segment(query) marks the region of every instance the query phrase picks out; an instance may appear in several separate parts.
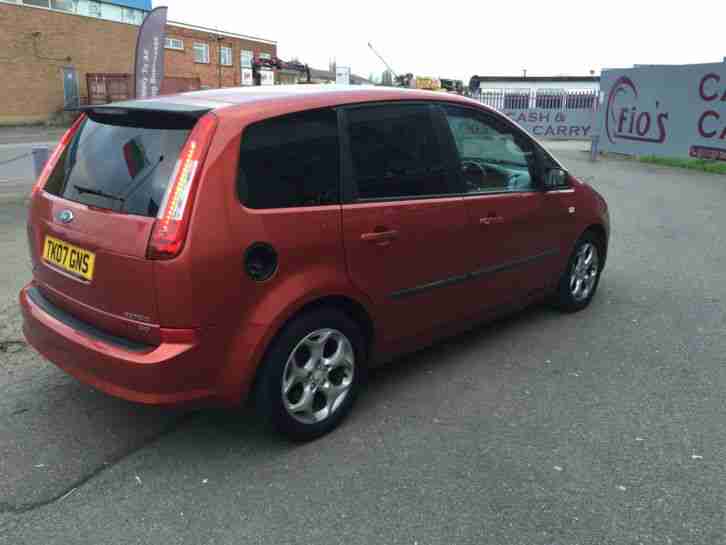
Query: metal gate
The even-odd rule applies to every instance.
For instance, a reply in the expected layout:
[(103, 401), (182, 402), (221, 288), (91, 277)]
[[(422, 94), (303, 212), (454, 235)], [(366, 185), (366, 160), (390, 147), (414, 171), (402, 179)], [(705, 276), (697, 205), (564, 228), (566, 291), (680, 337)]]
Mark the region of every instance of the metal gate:
[[(117, 73), (87, 73), (88, 103), (92, 105), (98, 105), (133, 98), (133, 78), (131, 74)], [(199, 90), (201, 86), (200, 77), (166, 77), (162, 82), (160, 94), (164, 95)]]
[(103, 74), (95, 73), (87, 73), (88, 101), (90, 105), (106, 104), (112, 102), (129, 99), (133, 97), (132, 88), (132, 78), (130, 74), (114, 73)]
[(561, 90), (544, 88), (542, 89), (483, 89), (477, 97), (481, 102), (502, 112), (514, 120), (536, 137), (568, 139), (592, 139), (594, 123), (599, 107), (599, 92), (595, 90)]

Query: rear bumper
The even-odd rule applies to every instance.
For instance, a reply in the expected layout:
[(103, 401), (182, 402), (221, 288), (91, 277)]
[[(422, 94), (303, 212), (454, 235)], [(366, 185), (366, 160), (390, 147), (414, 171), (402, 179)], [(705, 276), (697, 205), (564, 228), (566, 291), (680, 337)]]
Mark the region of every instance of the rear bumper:
[(212, 362), (221, 363), (215, 349), (211, 354), (205, 347), (204, 336), (201, 331), (189, 341), (162, 342), (159, 346), (143, 345), (109, 335), (77, 320), (51, 304), (32, 283), (22, 289), (19, 296), (23, 317), (23, 331), (28, 343), (54, 364), (81, 381), (111, 395), (135, 402), (159, 405), (202, 405), (215, 403), (215, 392), (211, 381), (216, 375), (216, 370), (209, 367)]

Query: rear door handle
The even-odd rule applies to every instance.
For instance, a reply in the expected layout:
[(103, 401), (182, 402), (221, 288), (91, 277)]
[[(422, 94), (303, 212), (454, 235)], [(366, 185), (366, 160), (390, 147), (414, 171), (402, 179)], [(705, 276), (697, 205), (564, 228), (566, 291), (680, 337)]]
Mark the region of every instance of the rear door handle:
[(392, 241), (398, 238), (398, 230), (386, 230), (384, 231), (376, 231), (362, 234), (360, 240), (373, 243), (380, 245), (388, 245)]
[(501, 216), (486, 216), (488, 217), (483, 217), (479, 219), (479, 224), (484, 225), (499, 224), (504, 223), (504, 218)]

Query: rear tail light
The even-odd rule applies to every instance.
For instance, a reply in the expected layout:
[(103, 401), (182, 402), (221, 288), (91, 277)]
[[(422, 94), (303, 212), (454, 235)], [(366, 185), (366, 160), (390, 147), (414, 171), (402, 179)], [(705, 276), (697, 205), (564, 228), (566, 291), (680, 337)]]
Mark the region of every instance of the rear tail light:
[(192, 209), (201, 172), (217, 123), (217, 118), (212, 114), (206, 114), (196, 124), (183, 147), (160, 207), (150, 240), (147, 255), (151, 259), (170, 259), (178, 255), (182, 248), (186, 238)]
[(65, 132), (60, 141), (47, 161), (41, 173), (31, 191), (31, 198), (43, 189), (48, 179), (54, 170), (61, 156), (72, 139), (77, 130), (86, 117), (85, 114), (81, 114), (75, 121), (69, 129)]

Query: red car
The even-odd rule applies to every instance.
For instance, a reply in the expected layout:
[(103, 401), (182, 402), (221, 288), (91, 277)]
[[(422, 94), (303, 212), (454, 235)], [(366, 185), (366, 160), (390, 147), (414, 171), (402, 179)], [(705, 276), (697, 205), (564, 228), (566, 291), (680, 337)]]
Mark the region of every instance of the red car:
[(88, 108), (61, 140), (33, 190), (27, 227), (34, 278), (20, 293), (26, 338), (42, 355), (78, 379), (112, 395), (140, 403), (237, 405), (248, 397), (276, 429), (297, 439), (310, 439), (331, 430), (348, 413), (368, 368), (479, 322), (548, 298), (568, 312), (585, 308), (594, 295), (607, 253), (610, 226), (606, 203), (596, 191), (574, 177), (538, 143), (506, 117), (471, 100), (452, 95), (398, 89), (293, 86), (206, 91)]

